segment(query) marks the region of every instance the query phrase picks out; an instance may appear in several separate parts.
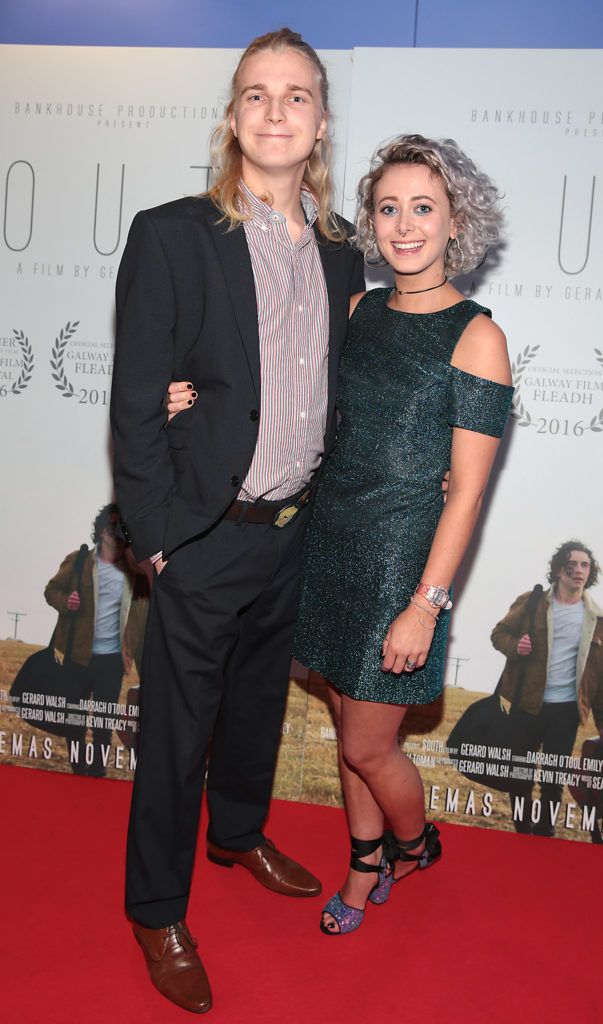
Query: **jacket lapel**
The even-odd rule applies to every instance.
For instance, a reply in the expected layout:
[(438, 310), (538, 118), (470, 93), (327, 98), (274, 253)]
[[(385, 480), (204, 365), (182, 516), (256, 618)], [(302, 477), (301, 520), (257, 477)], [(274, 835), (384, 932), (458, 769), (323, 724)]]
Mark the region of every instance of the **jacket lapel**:
[(342, 286), (340, 270), (342, 265), (341, 255), (338, 255), (339, 246), (325, 240), (314, 224), (314, 230), (318, 244), (327, 290), (329, 310), (328, 390), (327, 423), (326, 429), (328, 433), (335, 405), (338, 372), (341, 347), (347, 324), (348, 298), (342, 292)]
[(242, 226), (228, 232), (226, 223), (217, 223), (221, 215), (214, 207), (208, 218), (212, 228), (212, 235), (221, 264), (243, 346), (245, 351), (257, 399), (260, 405), (260, 363), (258, 313), (253, 271), (244, 230)]

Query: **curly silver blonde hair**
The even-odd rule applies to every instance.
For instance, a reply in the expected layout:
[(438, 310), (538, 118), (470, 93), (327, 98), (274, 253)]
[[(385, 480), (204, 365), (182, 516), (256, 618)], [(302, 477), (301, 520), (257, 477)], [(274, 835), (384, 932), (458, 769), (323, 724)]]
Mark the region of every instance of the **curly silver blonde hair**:
[(443, 182), (458, 231), (456, 245), (452, 239), (446, 248), (444, 269), (448, 277), (471, 271), (482, 263), (489, 249), (499, 241), (503, 218), (500, 203), (501, 196), (492, 180), (477, 168), (473, 162), (452, 139), (432, 140), (417, 134), (401, 135), (378, 149), (371, 162), (369, 171), (359, 182), (357, 193), (356, 232), (354, 243), (363, 254), (367, 265), (382, 265), (386, 263), (377, 246), (373, 223), (375, 209), (373, 199), (374, 189), (387, 167), (399, 164), (415, 164), (427, 166)]

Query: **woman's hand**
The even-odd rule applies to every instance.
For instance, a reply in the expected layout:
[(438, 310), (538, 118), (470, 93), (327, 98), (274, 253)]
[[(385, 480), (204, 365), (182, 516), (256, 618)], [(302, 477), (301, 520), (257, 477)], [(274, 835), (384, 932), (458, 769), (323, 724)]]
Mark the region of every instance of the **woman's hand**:
[(198, 395), (191, 382), (174, 382), (173, 380), (170, 384), (164, 401), (168, 412), (168, 422), (178, 413), (192, 406)]
[(404, 671), (411, 672), (425, 664), (432, 641), (435, 624), (434, 611), (428, 612), (424, 606), (409, 605), (392, 623), (383, 642), (382, 651), (382, 671), (399, 674)]

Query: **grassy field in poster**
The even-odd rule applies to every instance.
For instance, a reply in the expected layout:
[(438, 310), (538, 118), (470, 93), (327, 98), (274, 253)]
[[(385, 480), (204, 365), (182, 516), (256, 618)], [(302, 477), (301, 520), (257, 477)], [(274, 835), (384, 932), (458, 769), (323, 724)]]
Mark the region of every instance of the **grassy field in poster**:
[[(428, 815), (432, 819), (513, 831), (507, 795), (468, 781), (446, 760), (446, 740), (453, 726), (466, 708), (485, 694), (448, 686), (439, 700), (429, 705), (411, 708), (407, 716), (401, 740), (407, 753), (419, 761), (426, 792)], [(327, 704), (327, 685), (319, 675), (311, 672), (307, 680), (291, 678), (276, 772), (274, 796), (281, 799), (341, 807), (342, 799), (337, 770), (335, 733)], [(10, 710), (7, 695), (16, 673), (26, 657), (40, 648), (12, 640), (0, 641), (0, 762), (63, 772), (71, 772), (67, 743), (62, 737), (48, 735)], [(565, 787), (556, 835), (573, 840), (589, 841), (590, 835), (581, 829), (581, 814)], [(131, 756), (114, 731), (107, 766), (107, 778), (112, 779), (132, 778)], [(583, 740), (597, 732), (590, 718), (578, 731), (574, 754), (579, 755)], [(124, 678), (120, 701), (125, 704), (129, 688), (137, 684), (137, 675), (133, 672)], [(483, 813), (489, 802), (484, 800), (486, 793), (491, 793), (490, 814)], [(446, 800), (454, 805), (455, 810), (446, 810)]]
[[(400, 738), (406, 752), (419, 762), (426, 793), (428, 816), (436, 820), (514, 831), (507, 794), (490, 790), (485, 786), (467, 781), (451, 764), (447, 764), (446, 741), (450, 731), (468, 706), (486, 695), (457, 687), (447, 687), (441, 697), (430, 705), (416, 706), (408, 711)], [(327, 687), (322, 677), (310, 672), (308, 682), (291, 680), (284, 726), (284, 735), (279, 754), (274, 793), (279, 798), (341, 807), (342, 799), (337, 770), (335, 734), (327, 703)], [(590, 840), (590, 834), (581, 829), (581, 812), (574, 804), (568, 790), (564, 787), (556, 832), (559, 837), (581, 841)], [(579, 755), (584, 739), (598, 733), (591, 718), (579, 729), (573, 755)], [(486, 792), (491, 794), (490, 814), (484, 814)], [(444, 809), (447, 800), (457, 805), (454, 811)], [(536, 784), (533, 796), (539, 796)]]

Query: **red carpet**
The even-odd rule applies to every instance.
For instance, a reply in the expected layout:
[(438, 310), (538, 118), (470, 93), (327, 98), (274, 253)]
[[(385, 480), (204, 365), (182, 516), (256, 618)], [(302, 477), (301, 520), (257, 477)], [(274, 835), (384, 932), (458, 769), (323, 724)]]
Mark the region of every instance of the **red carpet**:
[[(600, 980), (602, 847), (447, 825), (442, 830), (446, 853), (437, 866), (400, 884), (384, 907), (370, 907), (360, 932), (340, 939), (325, 937), (317, 929), (321, 900), (288, 900), (265, 891), (242, 869), (225, 870), (207, 862), (201, 848), (188, 920), (214, 987), (214, 1009), (203, 1019), (214, 1024), (369, 1024), (394, 1021), (404, 1024), (553, 1024), (570, 1021), (597, 1024), (602, 1020)], [(2, 938), (2, 1020), (14, 1024), (159, 1024), (195, 1019), (167, 1003), (148, 983), (143, 961), (122, 912), (123, 854), (130, 785), (4, 766), (0, 769), (3, 815), (0, 861), (3, 893)], [(322, 877), (327, 896), (339, 886), (347, 856), (344, 816), (339, 810), (280, 802), (274, 804), (268, 834)]]

